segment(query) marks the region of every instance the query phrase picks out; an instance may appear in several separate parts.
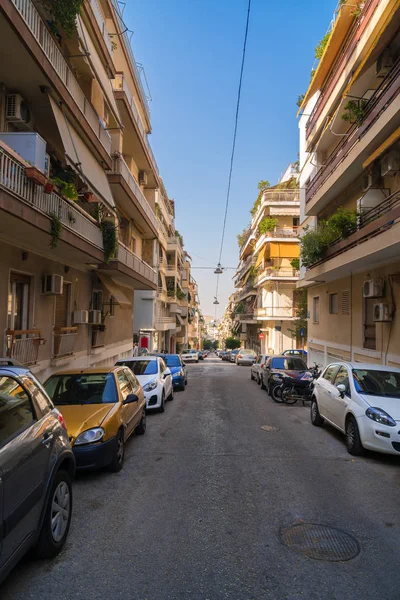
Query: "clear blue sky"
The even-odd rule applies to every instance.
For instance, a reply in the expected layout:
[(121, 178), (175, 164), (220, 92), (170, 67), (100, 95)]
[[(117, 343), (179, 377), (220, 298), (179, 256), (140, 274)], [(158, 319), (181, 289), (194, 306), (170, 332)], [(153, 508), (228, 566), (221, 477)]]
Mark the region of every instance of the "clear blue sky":
[[(153, 98), (151, 108), (153, 132), (150, 139), (168, 194), (176, 203), (176, 227), (183, 234), (186, 249), (192, 257), (194, 267), (215, 265), (218, 259), (230, 158), (238, 81), (248, 0), (127, 0), (124, 16), (127, 26), (134, 31), (132, 42), (136, 60), (144, 65)], [(249, 211), (257, 194), (257, 182), (263, 178), (275, 183), (289, 162), (296, 161), (298, 152), (297, 97), (306, 90), (313, 61), (313, 50), (328, 28), (336, 4), (336, 0), (296, 0), (282, 1), (252, 0), (252, 6), (231, 195), (222, 265), (236, 268), (238, 261), (237, 235), (250, 220)], [(202, 313), (214, 315), (213, 298), (216, 286), (216, 277), (211, 270), (192, 269), (199, 286)], [(218, 317), (222, 316), (229, 295), (233, 290), (233, 270), (228, 270), (220, 279)]]

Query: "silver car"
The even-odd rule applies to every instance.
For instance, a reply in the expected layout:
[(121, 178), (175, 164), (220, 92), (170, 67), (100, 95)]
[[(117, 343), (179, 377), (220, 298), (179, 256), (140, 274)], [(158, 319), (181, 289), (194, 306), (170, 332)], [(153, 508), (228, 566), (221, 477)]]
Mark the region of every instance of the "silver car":
[(75, 461), (70, 445), (65, 423), (61, 414), (54, 406), (42, 386), (28, 370), (7, 359), (0, 359), (0, 514), (2, 518), (0, 532), (0, 583), (27, 551), (33, 549), (36, 555), (42, 557), (52, 557), (60, 552), (68, 535), (72, 511), (72, 481), (75, 471)]
[(256, 380), (256, 382), (260, 385), (261, 385), (262, 377), (262, 372), (269, 357), (269, 355), (263, 354), (259, 354), (256, 360), (251, 367), (250, 379), (252, 380)]
[(256, 353), (252, 350), (246, 349), (240, 349), (237, 354), (236, 357), (236, 363), (238, 366), (241, 365), (251, 365), (255, 362), (257, 357)]

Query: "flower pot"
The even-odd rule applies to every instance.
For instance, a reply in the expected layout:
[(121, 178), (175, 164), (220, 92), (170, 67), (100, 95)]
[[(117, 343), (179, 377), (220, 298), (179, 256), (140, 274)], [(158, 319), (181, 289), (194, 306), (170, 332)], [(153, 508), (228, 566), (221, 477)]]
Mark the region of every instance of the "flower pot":
[(55, 186), (54, 185), (54, 184), (47, 182), (44, 186), (44, 192), (47, 194), (51, 194), (53, 191)]
[(47, 340), (44, 338), (34, 338), (33, 340), (33, 344), (36, 346), (40, 346), (45, 345)]
[(46, 184), (47, 179), (45, 175), (35, 167), (26, 167), (25, 170), (27, 178), (34, 182), (34, 183), (38, 185), (43, 186)]
[(92, 203), (96, 202), (94, 194), (91, 192), (85, 192), (83, 197), (85, 202)]

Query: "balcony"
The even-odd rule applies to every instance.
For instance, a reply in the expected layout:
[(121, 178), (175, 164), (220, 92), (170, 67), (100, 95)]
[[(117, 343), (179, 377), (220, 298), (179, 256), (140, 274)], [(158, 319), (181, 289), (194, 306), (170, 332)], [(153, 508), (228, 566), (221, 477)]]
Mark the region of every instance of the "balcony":
[(291, 228), (287, 228), (277, 229), (271, 232), (267, 232), (259, 236), (254, 246), (254, 252), (258, 252), (262, 247), (265, 244), (271, 241), (279, 242), (280, 241), (300, 241), (299, 227), (295, 227)]
[(169, 236), (168, 239), (168, 250), (173, 251), (178, 251), (182, 254), (182, 246), (181, 239), (177, 236)]
[(156, 270), (150, 266), (132, 252), (121, 242), (118, 242), (117, 256), (107, 264), (104, 263), (99, 266), (99, 271), (121, 280), (123, 284), (135, 289), (150, 290), (156, 290), (158, 276)]
[(20, 362), (22, 365), (27, 366), (36, 364), (38, 356), (39, 348), (42, 345), (46, 342), (41, 336), (40, 330), (36, 329), (29, 330), (6, 330), (6, 345), (7, 357), (12, 358)]
[(160, 219), (157, 219), (157, 226), (158, 236), (160, 241), (165, 249), (167, 249), (168, 245), (169, 234), (163, 223), (162, 223)]
[(175, 330), (176, 328), (176, 319), (173, 315), (172, 317), (162, 317), (156, 318), (155, 323), (155, 329), (161, 331)]
[(54, 345), (53, 354), (54, 358), (66, 357), (73, 354), (75, 341), (77, 335), (78, 327), (63, 327), (61, 328), (57, 328), (54, 332)]
[[(62, 85), (59, 89), (60, 93), (69, 102), (73, 99), (73, 103), (69, 105), (72, 112), (82, 116), (96, 140), (96, 146), (98, 142), (109, 158), (111, 147), (111, 137), (100, 121), (94, 109), (88, 100), (72, 72), (47, 26), (31, 0), (10, 0), (10, 4), (14, 7), (32, 35), (32, 41), (24, 37), (24, 33), (20, 28), (10, 9), (6, 12), (15, 27), (24, 40), (35, 53), (36, 62), (47, 76), (49, 71), (41, 59), (44, 55), (59, 79)], [(37, 45), (40, 51), (32, 46)]]
[(236, 299), (236, 301), (240, 301), (248, 297), (253, 295), (257, 295), (257, 290), (256, 290), (253, 282), (250, 282), (245, 285), (241, 290), (237, 292)]
[(91, 8), (99, 29), (103, 40), (106, 47), (111, 58), (113, 55), (113, 47), (112, 43), (106, 24), (102, 11), (99, 4), (97, 0), (89, 0), (89, 4)]
[(305, 280), (309, 282), (322, 275), (325, 281), (333, 280), (367, 268), (372, 268), (384, 262), (389, 262), (398, 258), (400, 250), (400, 190), (398, 190), (376, 207), (370, 210), (359, 217), (359, 223), (346, 238), (339, 239), (331, 245), (325, 256), (306, 271)]
[(166, 291), (163, 287), (159, 286), (157, 289), (157, 298), (161, 301), (166, 303), (168, 300), (167, 289)]
[(143, 193), (139, 185), (129, 169), (123, 157), (120, 156), (113, 159), (113, 169), (108, 175), (108, 179), (115, 199), (127, 216), (135, 220), (147, 235), (157, 236), (158, 228), (158, 222), (154, 213)]
[(366, 105), (363, 122), (352, 125), (346, 135), (339, 143), (329, 157), (311, 180), (306, 189), (306, 210), (308, 215), (318, 214), (331, 200), (351, 183), (363, 170), (362, 164), (374, 150), (396, 129), (400, 121), (400, 103), (398, 99), (400, 94), (400, 58), (396, 63)]
[(253, 229), (260, 219), (266, 208), (270, 209), (269, 213), (271, 217), (275, 215), (280, 216), (285, 215), (294, 216), (299, 215), (300, 207), (300, 189), (273, 189), (264, 191), (260, 206), (252, 220)]
[(255, 281), (255, 285), (258, 286), (268, 280), (280, 280), (295, 281), (299, 278), (300, 272), (294, 268), (286, 267), (268, 267), (260, 272)]
[(172, 221), (173, 219), (173, 215), (172, 211), (171, 206), (168, 200), (163, 197), (160, 192), (158, 194), (157, 203), (159, 207), (164, 219), (167, 223)]
[(294, 310), (293, 307), (263, 307), (255, 309), (255, 318), (261, 320), (289, 320), (295, 318)]
[[(129, 135), (127, 124), (127, 117), (133, 125), (138, 135), (144, 149), (147, 159), (146, 163), (140, 163), (137, 153), (135, 158), (139, 168), (144, 170), (148, 170), (148, 164), (153, 171), (156, 183), (159, 178), (159, 170), (149, 142), (147, 134), (136, 106), (132, 92), (126, 79), (122, 73), (117, 73), (116, 78), (112, 81), (116, 100), (123, 103), (128, 112), (122, 110), (123, 121), (126, 128), (124, 137)], [(135, 146), (135, 140), (132, 140), (132, 145)]]

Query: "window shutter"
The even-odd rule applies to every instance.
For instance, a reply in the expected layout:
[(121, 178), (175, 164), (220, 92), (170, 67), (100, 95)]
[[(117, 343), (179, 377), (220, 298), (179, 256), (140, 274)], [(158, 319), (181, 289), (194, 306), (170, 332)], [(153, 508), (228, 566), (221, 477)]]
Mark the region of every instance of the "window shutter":
[(343, 290), (341, 294), (341, 310), (342, 314), (350, 314), (350, 290)]

